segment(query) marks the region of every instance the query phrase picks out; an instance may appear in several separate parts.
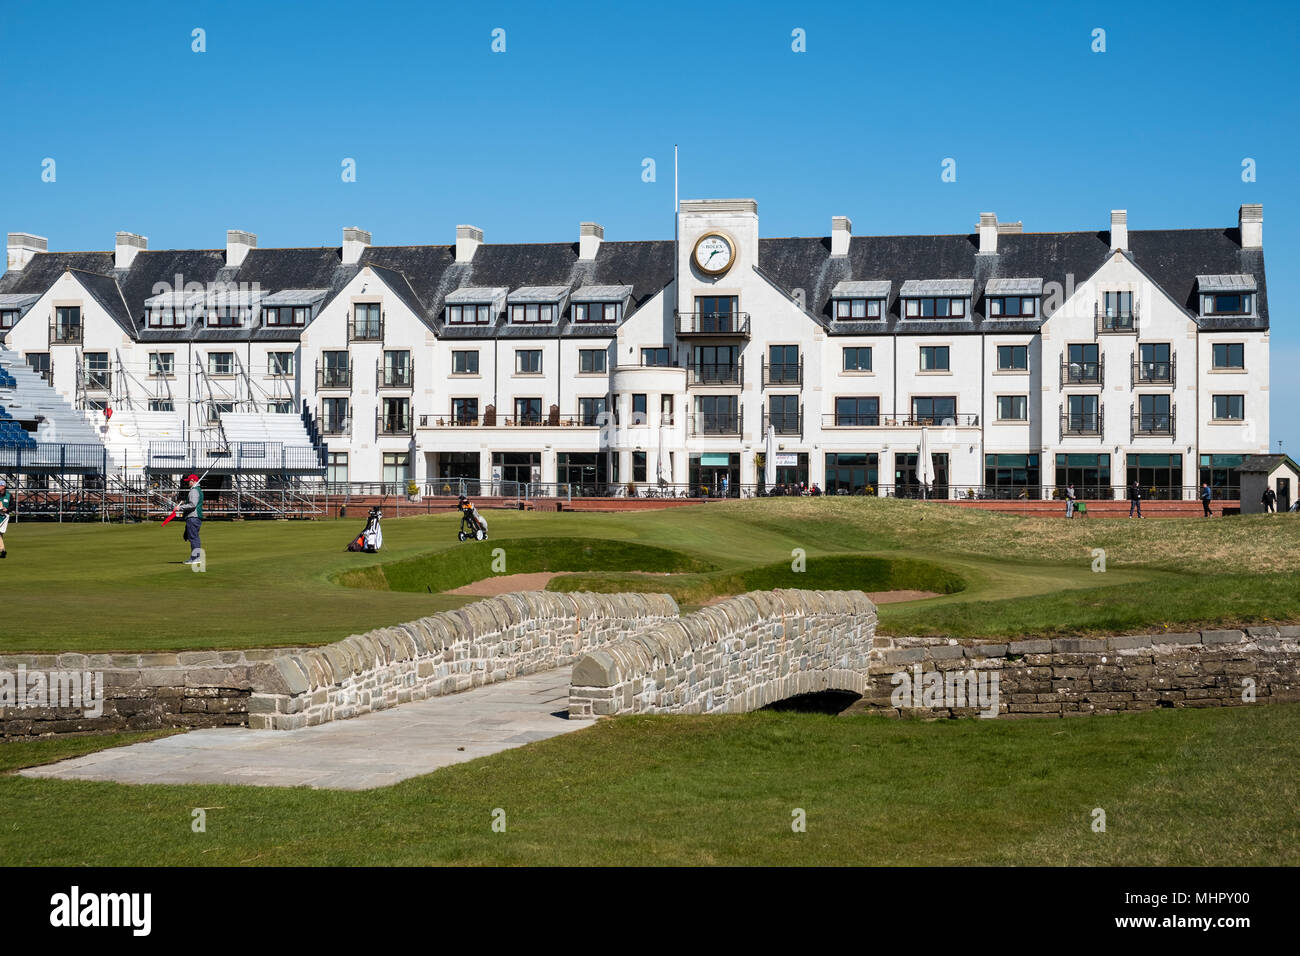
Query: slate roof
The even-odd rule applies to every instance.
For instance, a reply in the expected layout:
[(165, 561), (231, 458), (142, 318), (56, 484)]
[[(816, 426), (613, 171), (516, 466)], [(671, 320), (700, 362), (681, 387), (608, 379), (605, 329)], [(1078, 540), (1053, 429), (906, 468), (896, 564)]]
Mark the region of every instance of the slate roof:
[[(325, 290), (317, 311), (330, 301), (367, 265), (438, 335), (446, 338), (559, 337), (609, 338), (616, 329), (584, 323), (575, 328), (566, 310), (557, 324), (540, 327), (507, 324), (504, 314), (488, 326), (446, 326), (442, 322), (447, 295), (458, 289), (553, 287), (575, 290), (597, 287), (630, 287), (631, 314), (673, 280), (674, 246), (671, 240), (602, 242), (594, 261), (579, 260), (577, 243), (489, 244), (479, 246), (471, 263), (456, 263), (454, 245), (367, 247), (358, 264), (343, 265), (340, 247), (272, 249), (252, 248), (237, 269), (225, 268), (225, 250), (140, 250), (129, 269), (115, 270), (113, 252), (39, 253), (21, 270), (0, 276), (0, 295), (43, 294), (66, 270), (72, 270), (106, 311), (139, 341), (192, 341), (297, 340), (301, 327), (153, 329), (144, 328), (146, 300), (177, 283), (231, 283), (273, 294), (287, 290)], [(1090, 277), (1110, 256), (1109, 232), (999, 233), (997, 255), (979, 255), (976, 235), (852, 237), (848, 255), (831, 258), (828, 237), (759, 239), (759, 273), (834, 334), (905, 332), (920, 334), (978, 332), (984, 324), (986, 290), (1030, 278), (1069, 289)], [(1237, 229), (1130, 230), (1130, 258), (1206, 329), (1267, 329), (1268, 311), (1262, 250), (1242, 250)], [(905, 282), (944, 280), (935, 288), (974, 288), (973, 308), (961, 319), (901, 319), (898, 298)], [(1257, 283), (1258, 307), (1255, 316), (1197, 316), (1198, 277), (1249, 276)], [(832, 321), (830, 300), (835, 289), (859, 288), (862, 283), (879, 283), (888, 303), (884, 320)], [(992, 320), (998, 331), (1038, 331), (1042, 317)]]
[(1271, 454), (1269, 455), (1261, 455), (1245, 456), (1236, 469), (1241, 472), (1270, 474), (1278, 467), (1284, 464), (1296, 473), (1300, 473), (1300, 466), (1286, 454)]

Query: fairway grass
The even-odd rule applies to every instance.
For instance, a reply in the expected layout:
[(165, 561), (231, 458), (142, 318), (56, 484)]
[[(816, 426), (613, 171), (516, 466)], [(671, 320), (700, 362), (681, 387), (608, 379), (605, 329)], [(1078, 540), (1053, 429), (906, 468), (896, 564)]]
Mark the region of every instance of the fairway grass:
[[(20, 523), (9, 528), (10, 558), (0, 566), (4, 603), (0, 653), (107, 652), (318, 645), (463, 605), (475, 598), (441, 592), (491, 574), (549, 569), (583, 572), (551, 581), (552, 590), (624, 588), (667, 591), (686, 606), (749, 589), (779, 587), (934, 590), (944, 596), (880, 607), (882, 633), (1005, 637), (1239, 625), (1300, 618), (1300, 515), (1147, 521), (1026, 518), (898, 499), (796, 498), (723, 502), (651, 512), (619, 513), (493, 512), (489, 541), (459, 543), (457, 513), (389, 520), (382, 555), (344, 553), (359, 524), (351, 519), (304, 522), (207, 522), (204, 533), (208, 570), (196, 574), (181, 563), (187, 550), (172, 526)], [(1097, 548), (1105, 551), (1105, 573), (1095, 572)]]
[[(451, 864), (557, 865), (1300, 865), (1300, 777), (1300, 704), (1262, 704), (1222, 709), (1181, 709), (1065, 720), (986, 721), (971, 719), (930, 722), (772, 712), (708, 717), (630, 717), (601, 721), (587, 729), (448, 768), (386, 788), (361, 792), (219, 786), (133, 786), (0, 776), (0, 865), (406, 865)], [(54, 755), (62, 740), (0, 745), (11, 767)], [(194, 807), (207, 807), (207, 833), (190, 830)], [(506, 832), (492, 832), (493, 810), (505, 811)], [(806, 833), (792, 831), (795, 810), (806, 813)], [(1091, 829), (1097, 807), (1106, 813), (1105, 833)]]

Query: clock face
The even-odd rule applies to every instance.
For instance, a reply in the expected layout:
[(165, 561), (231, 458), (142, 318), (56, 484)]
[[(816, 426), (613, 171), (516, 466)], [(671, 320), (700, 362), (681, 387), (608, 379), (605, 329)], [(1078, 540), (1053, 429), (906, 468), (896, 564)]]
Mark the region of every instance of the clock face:
[(694, 258), (697, 269), (709, 275), (722, 275), (734, 264), (735, 254), (733, 245), (730, 239), (718, 233), (711, 233), (701, 237), (694, 248)]

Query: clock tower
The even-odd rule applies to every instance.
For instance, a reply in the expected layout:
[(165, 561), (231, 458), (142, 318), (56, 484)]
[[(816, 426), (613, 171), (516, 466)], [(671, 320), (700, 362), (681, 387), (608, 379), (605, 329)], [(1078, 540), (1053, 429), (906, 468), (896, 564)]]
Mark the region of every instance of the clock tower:
[(696, 297), (703, 295), (728, 295), (739, 296), (752, 275), (752, 267), (758, 264), (758, 222), (756, 201), (751, 199), (716, 199), (712, 200), (682, 200), (678, 217), (678, 271), (677, 310), (682, 313), (692, 313)]

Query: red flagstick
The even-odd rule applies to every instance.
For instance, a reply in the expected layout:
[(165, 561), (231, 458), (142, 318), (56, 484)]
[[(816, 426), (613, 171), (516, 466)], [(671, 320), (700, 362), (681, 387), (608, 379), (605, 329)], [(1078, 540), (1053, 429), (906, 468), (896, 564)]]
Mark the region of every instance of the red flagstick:
[(164, 526), (172, 520), (176, 515), (176, 509), (173, 509), (171, 513), (163, 520), (162, 525)]

